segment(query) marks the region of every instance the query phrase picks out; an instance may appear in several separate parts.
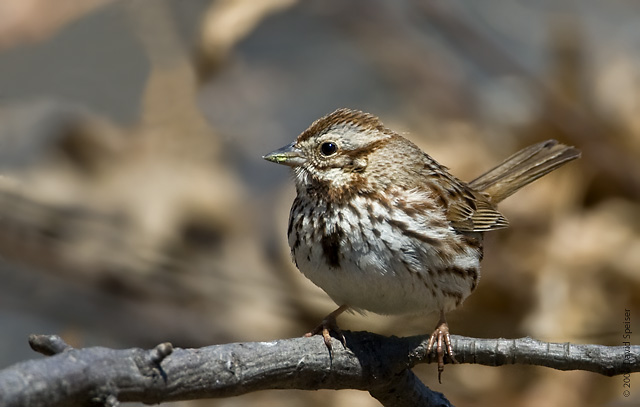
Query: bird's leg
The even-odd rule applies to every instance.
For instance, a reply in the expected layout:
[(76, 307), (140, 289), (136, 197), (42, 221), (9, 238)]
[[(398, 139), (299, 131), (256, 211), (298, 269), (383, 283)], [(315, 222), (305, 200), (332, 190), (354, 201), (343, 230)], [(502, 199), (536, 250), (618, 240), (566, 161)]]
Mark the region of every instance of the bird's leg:
[(308, 337), (312, 337), (310, 336), (321, 334), (324, 339), (324, 343), (330, 351), (332, 348), (330, 331), (333, 330), (338, 336), (341, 340), (342, 344), (346, 347), (346, 340), (342, 332), (337, 324), (336, 318), (350, 307), (347, 305), (341, 305), (341, 306), (326, 316), (318, 326), (303, 336)]
[(448, 325), (446, 321), (444, 311), (440, 311), (440, 318), (435, 330), (430, 337), (427, 346), (427, 354), (431, 353), (436, 344), (435, 349), (438, 365), (438, 378), (440, 384), (441, 382), (441, 375), (444, 369), (444, 355), (447, 354), (453, 363), (458, 363), (454, 357), (450, 337)]

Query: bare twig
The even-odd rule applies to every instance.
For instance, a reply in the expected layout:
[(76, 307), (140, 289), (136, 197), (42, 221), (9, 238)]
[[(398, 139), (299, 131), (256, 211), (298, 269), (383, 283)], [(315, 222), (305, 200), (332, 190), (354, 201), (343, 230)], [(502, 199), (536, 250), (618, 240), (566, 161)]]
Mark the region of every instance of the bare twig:
[[(425, 354), (427, 336), (399, 338), (382, 336), (365, 332), (345, 332), (347, 347), (335, 346), (330, 355), (321, 337), (287, 339), (270, 342), (234, 343), (195, 349), (175, 349), (168, 343), (159, 345), (153, 350), (131, 349), (117, 350), (98, 347), (73, 350), (57, 336), (33, 335), (29, 338), (32, 346), (42, 353), (55, 355), (48, 358), (21, 362), (0, 372), (0, 406), (62, 406), (85, 404), (90, 401), (114, 405), (119, 401), (137, 401), (147, 403), (159, 403), (165, 401), (234, 396), (265, 389), (356, 389), (368, 391), (385, 406), (415, 405), (420, 406), (450, 406), (444, 396), (427, 388), (410, 370), (415, 364), (430, 362), (430, 355)], [(545, 366), (563, 370), (586, 370), (610, 376), (624, 373), (640, 371), (640, 346), (618, 347), (545, 343), (528, 338), (514, 339), (479, 339), (452, 335), (454, 351), (459, 362), (497, 366), (505, 364), (525, 364)]]
[(55, 335), (35, 335), (33, 334), (29, 336), (29, 345), (33, 350), (46, 356), (50, 356), (58, 354), (63, 352), (66, 350), (72, 349), (72, 347), (65, 343), (59, 336)]

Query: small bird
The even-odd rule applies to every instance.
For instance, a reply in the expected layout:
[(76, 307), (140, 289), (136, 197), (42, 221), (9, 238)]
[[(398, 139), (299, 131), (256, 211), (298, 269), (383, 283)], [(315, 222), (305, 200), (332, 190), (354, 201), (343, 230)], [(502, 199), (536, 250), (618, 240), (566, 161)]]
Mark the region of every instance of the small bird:
[(320, 325), (306, 335), (322, 334), (326, 345), (331, 350), (331, 330), (346, 343), (335, 319), (346, 310), (369, 311), (381, 314), (427, 314), (438, 311), (439, 321), (428, 342), (428, 353), (436, 351), (439, 381), (444, 367), (445, 354), (455, 362), (445, 314), (458, 307), (476, 289), (480, 276), (480, 262), (483, 256), (483, 233), (507, 227), (508, 221), (496, 208), (497, 204), (524, 186), (580, 156), (580, 150), (550, 140), (530, 146), (516, 153), (497, 166), (469, 183), (462, 182), (414, 144), (383, 125), (376, 116), (360, 111), (342, 108), (317, 120), (292, 143), (264, 156), (266, 160), (292, 167), (297, 195), (291, 208), (288, 229), (288, 240), (296, 266), (310, 280), (325, 291), (339, 307), (325, 318)]

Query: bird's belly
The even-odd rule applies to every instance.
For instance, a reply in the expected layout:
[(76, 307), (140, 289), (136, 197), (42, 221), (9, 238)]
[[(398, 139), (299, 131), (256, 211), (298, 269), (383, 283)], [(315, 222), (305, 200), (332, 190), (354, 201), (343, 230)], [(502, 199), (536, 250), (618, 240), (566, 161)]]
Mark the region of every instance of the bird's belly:
[(424, 314), (442, 310), (447, 312), (458, 307), (476, 286), (479, 275), (479, 253), (472, 250), (459, 254), (445, 261), (437, 250), (421, 242), (394, 236), (391, 242), (388, 236), (368, 236), (364, 233), (359, 236), (349, 235), (348, 239), (342, 239), (337, 247), (328, 247), (317, 242), (299, 242), (293, 253), (297, 265), (303, 274), (328, 294), (337, 304), (381, 314)]
[(438, 309), (440, 299), (435, 291), (431, 291), (427, 285), (414, 278), (400, 277), (394, 273), (390, 273), (374, 267), (363, 269), (350, 262), (339, 269), (334, 268), (301, 264), (300, 268), (305, 276), (321, 288), (339, 305), (345, 304), (357, 310), (364, 310), (382, 314), (429, 313)]

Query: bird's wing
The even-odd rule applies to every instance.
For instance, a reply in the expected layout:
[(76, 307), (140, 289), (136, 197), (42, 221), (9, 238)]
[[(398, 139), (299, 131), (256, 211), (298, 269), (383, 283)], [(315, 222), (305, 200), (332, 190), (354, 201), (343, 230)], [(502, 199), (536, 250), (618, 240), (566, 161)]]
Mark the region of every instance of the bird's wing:
[(484, 195), (469, 188), (466, 185), (458, 184), (453, 192), (452, 191), (447, 209), (447, 218), (452, 226), (459, 231), (468, 232), (482, 232), (504, 228), (508, 226), (508, 221), (488, 200)]

